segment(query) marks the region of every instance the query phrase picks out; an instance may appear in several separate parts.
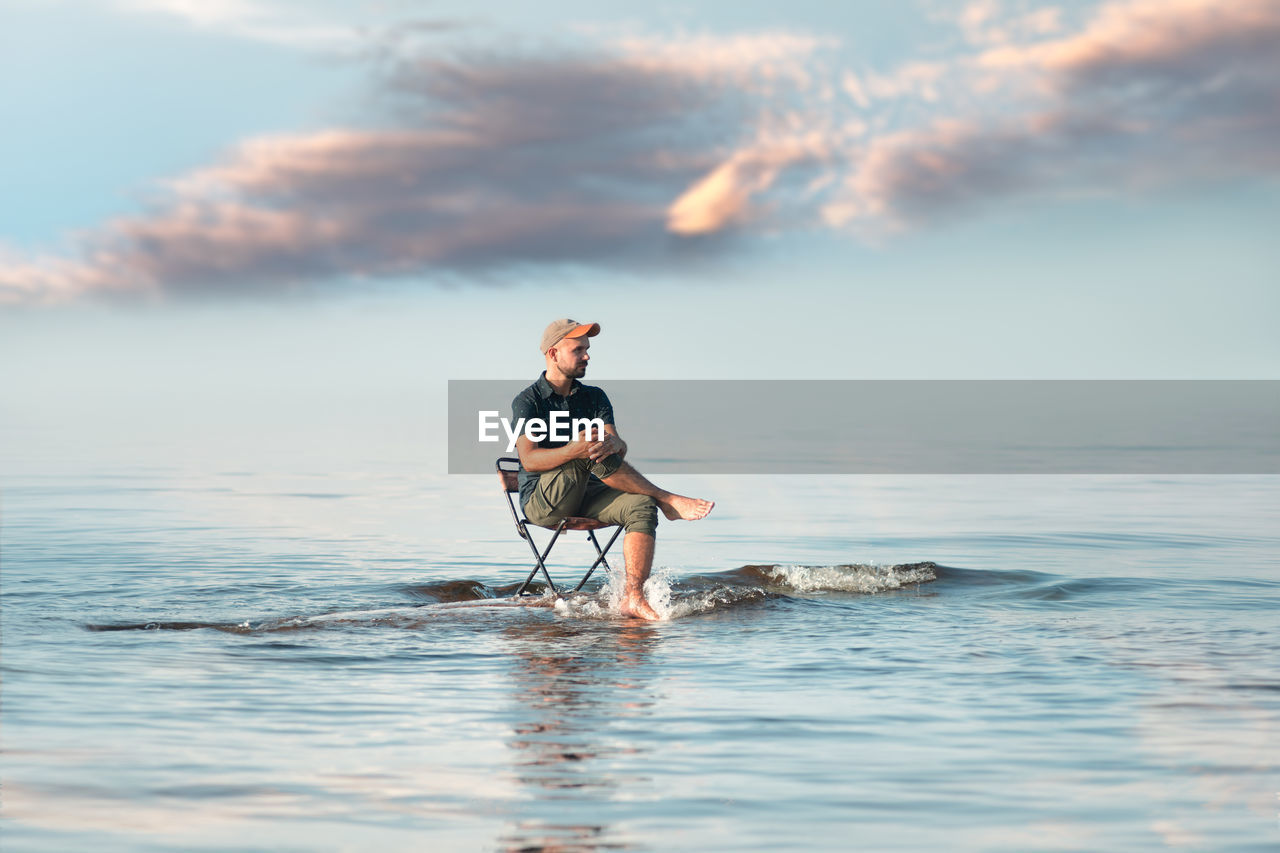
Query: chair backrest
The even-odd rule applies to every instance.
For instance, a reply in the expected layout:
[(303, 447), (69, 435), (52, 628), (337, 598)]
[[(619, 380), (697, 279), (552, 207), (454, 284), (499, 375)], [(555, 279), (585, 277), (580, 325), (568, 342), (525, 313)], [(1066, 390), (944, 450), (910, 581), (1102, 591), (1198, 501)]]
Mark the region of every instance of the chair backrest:
[(495, 467), (505, 492), (512, 493), (519, 491), (518, 481), (519, 459), (512, 457), (504, 457), (497, 459)]

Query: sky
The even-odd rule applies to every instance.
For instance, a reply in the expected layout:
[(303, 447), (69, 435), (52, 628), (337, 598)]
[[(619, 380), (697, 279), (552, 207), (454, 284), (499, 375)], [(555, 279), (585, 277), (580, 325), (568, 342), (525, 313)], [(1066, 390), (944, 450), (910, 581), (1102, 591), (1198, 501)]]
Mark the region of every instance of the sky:
[(447, 379), (536, 377), (540, 330), (557, 316), (602, 323), (590, 378), (871, 378), (1272, 379), (1280, 372), (1280, 252), (1273, 237), (1280, 197), (1280, 0), (1129, 0), (1043, 4), (1018, 0), (662, 4), (247, 0), (0, 0), (0, 198), (0, 420), (7, 464), (66, 455), (138, 461), (160, 439), (211, 454), (328, 443), (416, 442), (439, 428)]

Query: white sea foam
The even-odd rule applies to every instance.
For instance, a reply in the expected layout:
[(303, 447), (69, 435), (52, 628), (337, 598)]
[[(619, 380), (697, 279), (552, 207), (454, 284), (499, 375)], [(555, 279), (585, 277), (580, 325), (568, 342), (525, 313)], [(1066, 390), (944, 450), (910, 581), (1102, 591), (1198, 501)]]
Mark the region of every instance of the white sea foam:
[(565, 598), (555, 599), (553, 607), (555, 612), (561, 616), (583, 619), (607, 619), (619, 616), (618, 599), (608, 585), (593, 593), (580, 592)]
[(821, 566), (779, 565), (765, 568), (766, 575), (775, 583), (789, 590), (808, 593), (829, 591), (840, 592), (874, 593), (935, 580), (936, 576), (930, 565), (907, 567), (867, 565), (833, 565)]
[(738, 587), (722, 586), (673, 597), (665, 611), (656, 607), (665, 618), (675, 619), (716, 610), (721, 610), (755, 601), (759, 601), (767, 598), (767, 592), (759, 587)]
[[(620, 616), (624, 589), (625, 571), (621, 568), (607, 573), (605, 585), (595, 593), (581, 593), (555, 601), (555, 610), (559, 615), (581, 618), (615, 618)], [(644, 588), (646, 598), (663, 620), (677, 618), (690, 612), (673, 601), (674, 571), (667, 567), (659, 567), (653, 571)]]

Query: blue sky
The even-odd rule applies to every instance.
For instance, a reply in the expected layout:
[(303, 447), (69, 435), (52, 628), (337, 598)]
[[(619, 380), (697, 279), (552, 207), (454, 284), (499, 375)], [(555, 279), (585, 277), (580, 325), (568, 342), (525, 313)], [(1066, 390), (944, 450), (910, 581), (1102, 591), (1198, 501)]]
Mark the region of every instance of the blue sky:
[(546, 322), (561, 315), (602, 322), (593, 378), (1275, 378), (1280, 361), (1276, 170), (1280, 167), (1280, 2), (952, 3), (624, 4), (303, 3), (280, 0), (7, 0), (0, 46), (0, 187), (8, 203), (0, 208), (0, 417), (22, 436), (130, 435), (246, 426), (246, 410), (278, 431), (353, 417), (403, 424), (406, 437), (436, 421), (445, 379), (534, 376), (540, 363), (533, 343)]

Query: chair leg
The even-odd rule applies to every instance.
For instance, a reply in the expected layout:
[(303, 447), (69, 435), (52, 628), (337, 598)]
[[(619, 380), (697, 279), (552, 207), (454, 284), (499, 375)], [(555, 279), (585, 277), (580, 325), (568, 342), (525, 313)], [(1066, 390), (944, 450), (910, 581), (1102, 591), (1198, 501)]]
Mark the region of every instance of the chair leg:
[(623, 531), (620, 525), (615, 530), (605, 547), (601, 549), (593, 531), (588, 531), (588, 537), (598, 553), (598, 557), (574, 589), (573, 592), (579, 592), (599, 565), (604, 565), (607, 571), (612, 571), (606, 559), (606, 555), (619, 535)]
[(557, 598), (560, 597), (560, 593), (551, 578), (545, 566), (545, 560), (564, 528), (568, 521), (562, 521), (555, 530), (551, 539), (543, 552), (539, 554), (536, 544), (526, 530), (524, 531), (526, 540), (529, 544), (536, 562), (535, 566), (524, 582), (515, 593), (517, 597), (523, 594), (540, 569), (549, 587)]

